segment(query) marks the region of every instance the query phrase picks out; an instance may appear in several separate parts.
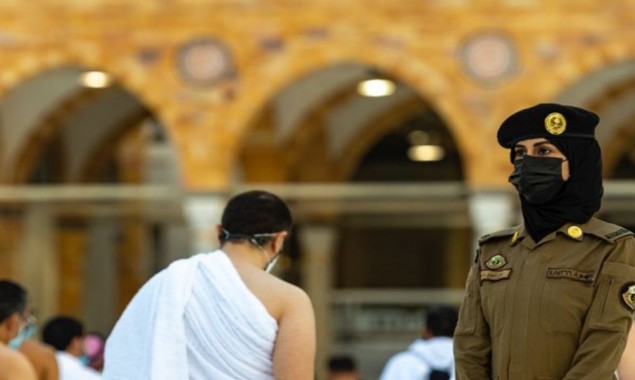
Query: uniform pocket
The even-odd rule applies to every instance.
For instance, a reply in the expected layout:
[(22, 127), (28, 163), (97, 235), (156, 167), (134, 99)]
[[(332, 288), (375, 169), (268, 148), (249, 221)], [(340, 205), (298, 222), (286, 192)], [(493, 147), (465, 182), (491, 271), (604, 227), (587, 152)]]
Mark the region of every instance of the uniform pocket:
[(576, 335), (581, 331), (587, 312), (589, 306), (592, 300), (594, 289), (591, 284), (563, 278), (554, 279), (552, 278), (547, 278), (543, 287), (540, 299), (540, 311), (539, 316), (541, 329), (549, 334), (569, 334)]
[(613, 262), (607, 262), (604, 265), (599, 278), (597, 290), (589, 314), (589, 327), (593, 329), (627, 332), (632, 316), (632, 312), (622, 298), (625, 289), (624, 288), (628, 283), (632, 284), (635, 279), (635, 268), (625, 264)]
[(455, 331), (455, 335), (473, 335), (476, 329), (477, 319), (476, 313), (478, 305), (478, 272), (479, 266), (475, 265), (471, 267), (466, 283), (466, 293), (460, 308), (458, 322)]
[[(502, 332), (505, 324), (504, 320), (505, 316), (501, 311), (505, 310), (506, 303), (511, 301), (507, 297), (507, 293), (512, 274), (511, 270), (506, 270), (510, 272), (495, 281), (487, 280), (483, 280), (480, 291), (481, 300), (481, 304), (483, 311), (484, 318), (489, 322), (491, 336), (495, 337), (499, 336)], [(505, 273), (502, 271), (495, 271), (498, 273)]]

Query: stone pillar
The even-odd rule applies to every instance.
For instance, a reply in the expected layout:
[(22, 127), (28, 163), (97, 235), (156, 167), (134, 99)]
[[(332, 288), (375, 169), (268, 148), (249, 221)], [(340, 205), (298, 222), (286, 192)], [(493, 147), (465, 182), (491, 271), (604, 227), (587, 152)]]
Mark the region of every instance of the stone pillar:
[(111, 330), (118, 316), (117, 312), (118, 304), (117, 295), (120, 284), (117, 277), (118, 264), (116, 260), (120, 234), (120, 220), (117, 218), (96, 216), (91, 219), (88, 230), (88, 242), (86, 262), (86, 269), (84, 302), (85, 308), (84, 315), (86, 328), (108, 334)]
[(60, 275), (60, 264), (58, 253), (59, 244), (56, 244), (56, 231), (54, 214), (49, 205), (41, 203), (33, 203), (25, 208), (22, 231), (22, 235), (16, 243), (16, 249), (17, 255), (15, 263), (17, 278), (28, 290), (31, 305), (37, 314), (37, 318), (42, 321), (59, 312), (60, 289), (65, 281), (64, 275)]
[(450, 228), (447, 232), (446, 244), (444, 259), (444, 267), (446, 268), (445, 287), (456, 289), (463, 289), (473, 256), (473, 244), (471, 232), (468, 228)]
[(515, 204), (514, 200), (515, 194), (503, 191), (488, 191), (483, 190), (479, 191), (473, 191), (470, 195), (469, 203), (470, 213), (472, 219), (474, 236), (474, 245), (476, 248), (477, 240), (480, 236), (510, 227), (514, 224), (516, 220), (514, 208)]
[(226, 196), (222, 194), (216, 194), (212, 195), (191, 195), (185, 200), (184, 207), (184, 211), (189, 224), (192, 237), (192, 250), (190, 254), (213, 251), (219, 247), (217, 235), (216, 226), (220, 223), (223, 210), (227, 200)]
[(141, 216), (125, 216), (120, 219), (120, 238), (116, 253), (117, 273), (117, 312), (121, 313), (149, 276), (146, 263), (147, 257), (147, 226)]
[(302, 261), (301, 265), (302, 281), (302, 286), (311, 299), (315, 312), (317, 332), (317, 345), (316, 366), (317, 380), (325, 379), (325, 370), (327, 358), (330, 354), (334, 338), (334, 333), (331, 320), (332, 312), (332, 304), (331, 295), (333, 283), (333, 262), (335, 246), (338, 232), (336, 228), (328, 225), (309, 225), (302, 225), (299, 232), (299, 238), (302, 250)]
[(0, 205), (0, 278), (16, 278), (17, 247), (22, 238), (23, 230), (23, 220), (24, 210), (23, 206), (11, 205)]
[(87, 242), (87, 220), (83, 217), (76, 217), (64, 216), (57, 219), (56, 232), (58, 265), (60, 278), (59, 285), (59, 312), (65, 314), (81, 318), (83, 317), (85, 282), (84, 283)]

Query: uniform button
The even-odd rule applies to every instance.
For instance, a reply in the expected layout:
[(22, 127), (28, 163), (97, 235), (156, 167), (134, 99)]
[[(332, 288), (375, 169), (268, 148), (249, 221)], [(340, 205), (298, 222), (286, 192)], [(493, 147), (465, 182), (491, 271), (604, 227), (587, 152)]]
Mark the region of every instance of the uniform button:
[(568, 228), (567, 233), (569, 236), (576, 239), (582, 236), (583, 232), (581, 228), (577, 226), (572, 226)]

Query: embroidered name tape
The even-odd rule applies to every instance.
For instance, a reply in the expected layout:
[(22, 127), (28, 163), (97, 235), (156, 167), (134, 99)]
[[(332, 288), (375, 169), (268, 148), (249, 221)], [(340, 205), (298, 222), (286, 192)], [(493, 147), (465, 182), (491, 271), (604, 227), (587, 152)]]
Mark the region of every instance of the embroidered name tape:
[(508, 269), (504, 270), (498, 270), (500, 271), (492, 270), (481, 270), (480, 275), (481, 282), (482, 281), (496, 281), (509, 278), (511, 273), (511, 269)]
[(564, 278), (582, 282), (592, 283), (595, 279), (594, 272), (583, 272), (568, 268), (548, 268), (547, 275), (548, 278), (558, 279), (559, 278)]

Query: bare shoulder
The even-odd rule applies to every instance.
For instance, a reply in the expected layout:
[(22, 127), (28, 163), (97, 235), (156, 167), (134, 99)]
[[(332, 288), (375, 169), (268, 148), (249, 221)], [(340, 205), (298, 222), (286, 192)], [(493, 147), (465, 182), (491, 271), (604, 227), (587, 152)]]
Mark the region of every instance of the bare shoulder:
[(31, 353), (43, 357), (51, 358), (55, 359), (55, 351), (52, 347), (40, 342), (30, 339), (26, 339), (20, 347), (20, 351), (28, 356), (30, 352)]
[(311, 306), (311, 302), (309, 297), (304, 290), (297, 286), (277, 278), (274, 279), (280, 283), (282, 295), (285, 297), (286, 301), (292, 305), (296, 305)]
[(21, 344), (19, 351), (24, 354), (33, 366), (40, 379), (57, 379), (58, 367), (54, 349), (50, 346), (35, 340), (27, 339)]
[(307, 294), (302, 289), (275, 276), (261, 270), (257, 270), (249, 268), (239, 268), (239, 272), (246, 285), (255, 296), (262, 302), (269, 312), (276, 320), (280, 321), (281, 317), (291, 309), (302, 308), (312, 310), (310, 300)]
[(35, 380), (36, 378), (35, 372), (32, 366), (25, 356), (21, 353), (4, 347), (0, 348), (0, 366), (4, 371), (4, 378), (20, 380)]

